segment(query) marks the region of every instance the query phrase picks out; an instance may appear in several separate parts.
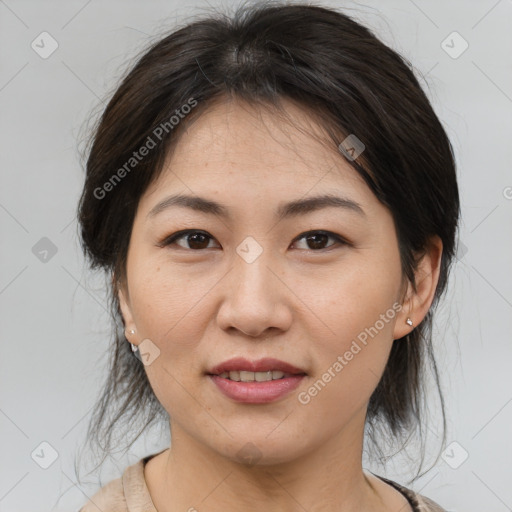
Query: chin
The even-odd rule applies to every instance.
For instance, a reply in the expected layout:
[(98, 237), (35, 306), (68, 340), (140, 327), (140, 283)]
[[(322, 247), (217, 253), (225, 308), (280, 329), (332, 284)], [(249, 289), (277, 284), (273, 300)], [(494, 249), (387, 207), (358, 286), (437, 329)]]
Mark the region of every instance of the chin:
[(224, 446), (221, 455), (232, 461), (249, 467), (256, 466), (269, 466), (291, 462), (300, 455), (296, 440), (291, 439), (287, 442), (276, 438), (273, 440), (255, 435), (252, 437), (246, 435), (245, 440), (236, 441), (235, 440)]

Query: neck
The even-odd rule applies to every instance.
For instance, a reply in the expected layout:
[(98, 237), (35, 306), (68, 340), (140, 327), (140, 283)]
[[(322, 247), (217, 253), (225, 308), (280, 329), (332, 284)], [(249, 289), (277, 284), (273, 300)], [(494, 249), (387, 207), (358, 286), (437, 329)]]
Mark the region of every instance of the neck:
[[(364, 418), (359, 418), (343, 430), (312, 450), (293, 459), (279, 462), (270, 461), (271, 448), (267, 454), (260, 450), (255, 460), (242, 463), (221, 454), (193, 438), (178, 425), (171, 423), (172, 448), (162, 453), (158, 464), (153, 467), (152, 486), (148, 481), (148, 486), (158, 512), (192, 511), (206, 509), (210, 512), (224, 512), (235, 509), (249, 509), (255, 512), (316, 512), (350, 512), (364, 510), (384, 510), (381, 498), (363, 470), (361, 464)], [(246, 451), (251, 455), (251, 445), (247, 444)]]

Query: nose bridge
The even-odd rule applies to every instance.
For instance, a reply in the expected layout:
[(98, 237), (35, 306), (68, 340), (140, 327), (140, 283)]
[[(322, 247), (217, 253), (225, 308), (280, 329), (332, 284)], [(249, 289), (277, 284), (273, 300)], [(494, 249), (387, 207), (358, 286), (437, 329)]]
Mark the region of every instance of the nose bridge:
[(282, 329), (287, 329), (291, 320), (291, 314), (285, 303), (286, 299), (283, 294), (286, 289), (273, 273), (277, 273), (277, 262), (268, 249), (264, 249), (260, 244), (256, 245), (254, 240), (247, 240), (247, 244), (241, 243), (233, 260), (233, 265), (224, 289), (222, 303), (218, 315), (219, 324), (225, 329), (232, 327), (252, 336), (257, 336), (270, 327)]
[[(272, 261), (269, 248), (264, 250), (260, 244), (256, 245), (257, 242), (249, 240), (242, 243), (237, 249), (237, 254), (234, 259), (233, 278), (235, 282), (234, 288), (238, 293), (247, 298), (251, 297), (255, 300), (269, 300), (272, 293), (272, 279), (273, 275), (268, 268), (272, 266)], [(276, 264), (274, 259), (273, 264)]]

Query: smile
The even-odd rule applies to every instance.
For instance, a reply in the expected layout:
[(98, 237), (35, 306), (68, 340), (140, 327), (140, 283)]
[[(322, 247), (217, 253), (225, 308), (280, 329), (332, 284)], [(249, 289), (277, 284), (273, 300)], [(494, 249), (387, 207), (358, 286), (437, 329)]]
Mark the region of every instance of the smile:
[(262, 372), (240, 371), (235, 371), (223, 372), (218, 376), (224, 378), (234, 381), (240, 382), (264, 382), (273, 380), (277, 380), (288, 377), (292, 376), (292, 374), (286, 374), (285, 372), (277, 370), (273, 370), (271, 371)]

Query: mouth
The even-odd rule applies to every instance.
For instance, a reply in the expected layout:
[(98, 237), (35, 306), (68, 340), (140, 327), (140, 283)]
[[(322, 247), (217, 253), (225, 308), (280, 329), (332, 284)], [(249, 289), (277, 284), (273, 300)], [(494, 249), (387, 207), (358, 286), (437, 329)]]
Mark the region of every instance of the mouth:
[(270, 358), (266, 358), (251, 362), (243, 358), (235, 358), (214, 367), (206, 374), (216, 389), (229, 399), (242, 404), (268, 404), (287, 397), (296, 389), (307, 375), (303, 370), (283, 361)]
[(243, 370), (241, 371), (234, 370), (229, 372), (225, 371), (219, 374), (208, 374), (214, 376), (215, 375), (232, 381), (241, 382), (264, 382), (283, 379), (300, 375), (307, 375), (304, 373), (288, 373), (278, 370), (271, 370), (264, 372), (255, 372)]
[(267, 404), (284, 398), (297, 388), (308, 374), (304, 371), (289, 363), (272, 358), (265, 358), (254, 362), (243, 358), (234, 358), (211, 368), (206, 375), (220, 392), (233, 401), (245, 404)]
[(207, 374), (211, 376), (218, 376), (232, 381), (241, 382), (264, 382), (285, 379), (290, 377), (303, 376), (307, 375), (305, 371), (287, 362), (272, 358), (265, 358), (255, 361), (251, 361), (241, 357), (237, 357), (223, 362), (213, 367)]

